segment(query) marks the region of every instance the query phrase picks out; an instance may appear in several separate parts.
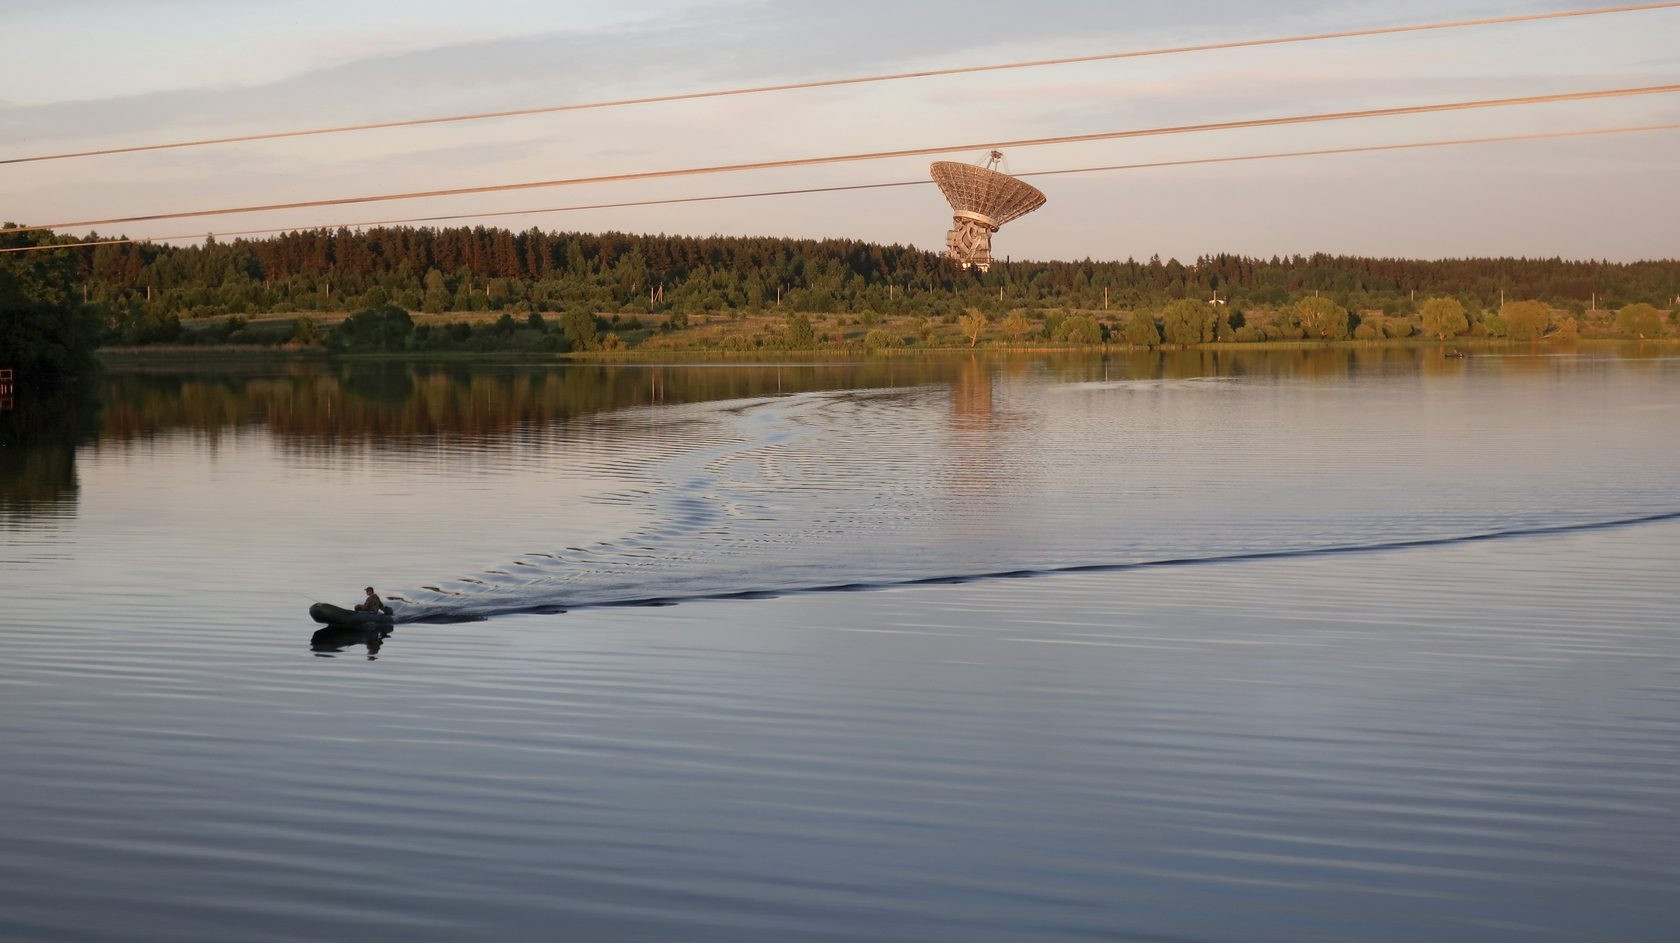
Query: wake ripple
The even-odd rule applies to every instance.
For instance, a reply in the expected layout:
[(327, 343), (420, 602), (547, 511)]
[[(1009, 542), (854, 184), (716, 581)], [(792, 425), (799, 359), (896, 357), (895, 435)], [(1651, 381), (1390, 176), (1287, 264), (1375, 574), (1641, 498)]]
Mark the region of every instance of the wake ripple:
[[(1601, 514), (1639, 502), (1624, 495), (1561, 510), (1544, 493), (1472, 507), (1451, 504), (1375, 514), (1361, 494), (1299, 488), (1294, 507), (1274, 494), (1263, 501), (1213, 501), (1234, 453), (1218, 463), (1186, 464), (1176, 427), (1161, 441), (1148, 444), (1149, 428), (1134, 428), (1094, 445), (1089, 431), (1074, 427), (1060, 441), (1044, 435), (1045, 418), (1030, 414), (1047, 400), (993, 399), (976, 409), (971, 395), (912, 388), (808, 394), (638, 411), (642, 458), (616, 457), (598, 470), (627, 482), (624, 490), (600, 498), (606, 504), (634, 503), (655, 512), (649, 526), (611, 542), (526, 553), (508, 564), (397, 596), (400, 622), (454, 622), (508, 614), (609, 606), (657, 606), (697, 600), (766, 598), (784, 594), (869, 591), (893, 587), (1430, 548), (1463, 543), (1541, 537), (1678, 520), (1680, 510), (1615, 517)], [(1311, 475), (1308, 454), (1273, 472), (1286, 479)], [(1278, 462), (1277, 445), (1256, 439), (1266, 461)], [(1444, 477), (1468, 472), (1448, 465)], [(1336, 443), (1344, 462), (1350, 446)]]
[(953, 585), (983, 581), (1036, 578), (1061, 574), (1109, 572), (1238, 563), (1267, 560), (1377, 553), (1609, 530), (1680, 520), (1680, 510), (1627, 518), (1550, 526), (1516, 528), (1482, 533), (1355, 544), (1254, 551), (1227, 554), (1027, 568), (918, 577), (902, 579), (722, 590), (713, 592), (593, 599), (580, 595), (562, 607), (551, 602), (523, 604), (511, 601), (477, 610), (430, 613), (413, 603), (399, 612), (397, 622), (446, 624), (484, 621), (494, 616), (518, 614), (555, 614), (571, 609), (614, 607), (656, 607), (710, 600), (761, 600), (801, 594), (865, 592), (912, 586)]

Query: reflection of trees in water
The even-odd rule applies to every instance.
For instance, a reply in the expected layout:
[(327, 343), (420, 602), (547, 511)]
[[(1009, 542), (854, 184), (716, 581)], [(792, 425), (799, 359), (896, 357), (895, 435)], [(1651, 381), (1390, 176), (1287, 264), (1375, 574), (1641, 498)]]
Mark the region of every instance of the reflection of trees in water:
[(430, 436), (492, 437), (537, 424), (657, 403), (670, 404), (761, 397), (821, 390), (903, 386), (945, 381), (957, 366), (949, 360), (892, 360), (845, 363), (773, 364), (663, 364), (655, 366), (587, 364), (535, 367), (411, 364), (391, 362), (332, 365), (280, 375), (128, 373), (107, 378), (103, 394), (108, 403), (101, 438), (116, 442), (184, 429), (212, 437), (237, 427), (264, 427), (284, 439), (318, 445), (365, 440), (398, 449)]
[(85, 387), (73, 386), (44, 396), (35, 391), (18, 399), (13, 410), (0, 414), (0, 527), (41, 518), (67, 516), (74, 512), (78, 488), (75, 458), (76, 447), (94, 438), (98, 421), (98, 402)]
[(1256, 349), (1209, 347), (1117, 351), (1108, 353), (1062, 354), (1037, 358), (1036, 363), (1046, 364), (1054, 377), (1067, 382), (1126, 380), (1174, 380), (1235, 377), (1282, 378), (1335, 378), (1394, 369), (1415, 370), (1432, 357), (1439, 361), (1441, 354), (1433, 348), (1341, 345), (1337, 346)]
[(994, 375), (1040, 374), (1066, 381), (1133, 378), (1180, 379), (1211, 376), (1332, 377), (1401, 366), (1415, 369), (1431, 352), (1420, 348), (1350, 347), (1250, 350), (1201, 348), (1120, 353), (881, 358), (851, 362), (622, 365), (578, 364), (533, 366), (449, 365), (382, 362), (239, 365), (187, 373), (140, 370), (110, 374), (102, 382), (103, 417), (100, 440), (122, 441), (185, 429), (211, 438), (241, 427), (266, 428), (287, 442), (314, 447), (365, 441), (400, 450), (431, 436), (494, 437), (544, 423), (639, 406), (764, 397), (812, 391), (950, 384), (953, 421), (995, 425)]

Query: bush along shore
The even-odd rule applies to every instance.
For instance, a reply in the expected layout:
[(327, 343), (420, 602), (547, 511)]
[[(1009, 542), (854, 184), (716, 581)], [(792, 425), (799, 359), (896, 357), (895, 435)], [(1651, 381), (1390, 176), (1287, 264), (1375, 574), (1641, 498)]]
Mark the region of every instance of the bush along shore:
[(353, 354), (511, 354), (544, 355), (646, 351), (701, 351), (726, 352), (839, 350), (873, 352), (920, 349), (1127, 347), (1137, 349), (1224, 344), (1433, 342), (1451, 344), (1515, 342), (1570, 343), (1581, 339), (1680, 340), (1672, 312), (1643, 303), (1578, 316), (1535, 301), (1508, 302), (1497, 310), (1469, 309), (1453, 298), (1427, 298), (1416, 313), (1352, 312), (1324, 297), (1310, 297), (1290, 306), (1231, 311), (1230, 306), (1186, 299), (1170, 302), (1157, 311), (1011, 311), (999, 317), (974, 308), (959, 314), (882, 316), (878, 313), (725, 312), (665, 317), (571, 310), (557, 314), (496, 312), (415, 313), (386, 301), (349, 313), (254, 317), (227, 315), (175, 323), (142, 341), (111, 345), (130, 352), (274, 350)]

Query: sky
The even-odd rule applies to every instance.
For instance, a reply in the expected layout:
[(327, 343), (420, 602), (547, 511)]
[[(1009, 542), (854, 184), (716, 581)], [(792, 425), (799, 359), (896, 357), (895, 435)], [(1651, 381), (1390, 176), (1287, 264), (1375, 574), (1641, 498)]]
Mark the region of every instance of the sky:
[[(907, 3), (902, 0), (620, 0), (612, 4), (523, 0), (326, 2), (322, 0), (58, 0), (51, 4), (0, 4), (0, 158), (305, 128), (1574, 8), (1588, 0), (1536, 2), (1176, 2)], [(1086, 133), (1451, 101), (1680, 83), (1680, 9), (1215, 52), (0, 166), (0, 220), (37, 224), (176, 211)], [(1311, 252), (1427, 258), (1504, 255), (1625, 260), (1680, 257), (1679, 131), (1038, 177), (1049, 203), (994, 236), (994, 254), (1016, 258), (1191, 258), (1223, 252), (1263, 256)], [(1680, 122), (1680, 93), (1631, 98), (1009, 149), (1008, 172)], [(951, 213), (932, 185), (857, 192), (488, 218), (469, 223), (564, 230), (853, 238), (941, 249)], [(521, 211), (578, 204), (927, 179), (926, 157), (100, 227), (102, 232), (151, 237), (356, 223), (435, 214)], [(943, 159), (982, 161), (983, 146)]]

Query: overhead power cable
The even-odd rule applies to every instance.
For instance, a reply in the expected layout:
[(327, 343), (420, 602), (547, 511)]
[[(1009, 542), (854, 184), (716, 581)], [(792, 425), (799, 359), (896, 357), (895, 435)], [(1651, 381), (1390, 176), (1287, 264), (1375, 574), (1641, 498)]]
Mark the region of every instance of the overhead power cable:
[(969, 74), (1300, 43), (1626, 13), (1656, 11), (1680, 7), (1678, 1), (1625, 5), (1296, 35), (1024, 61), (872, 75), (633, 98), (543, 106), (518, 109), (271, 132), (0, 159), (1, 165), (323, 135), (662, 103), (666, 103)]
[(1006, 148), (1015, 148), (1227, 130), (1574, 101), (1595, 100), (1680, 92), (1680, 84), (1441, 103), (1303, 115), (999, 141), (989, 141), (872, 152), (555, 179), (551, 180), (276, 203), (60, 222), (14, 228), (13, 232), (52, 230), (140, 222), (452, 196), (786, 168)]
[[(573, 205), (521, 210), (505, 210), (347, 222), (303, 227), (294, 226), (232, 231), (122, 238), (0, 249), (0, 253), (71, 249), (144, 242), (164, 242), (188, 239), (200, 240), (210, 236), (243, 236), (506, 217), (597, 210), (669, 205), (933, 185), (929, 178), (903, 181), (845, 185)], [(1262, 153), (1257, 154), (1142, 162), (1019, 173), (1017, 178), (1256, 161), (1272, 159), (1396, 151), (1451, 146), (1558, 139), (1671, 130), (1680, 130), (1680, 123), (1549, 132)]]

